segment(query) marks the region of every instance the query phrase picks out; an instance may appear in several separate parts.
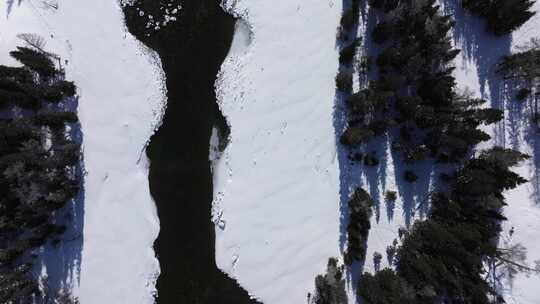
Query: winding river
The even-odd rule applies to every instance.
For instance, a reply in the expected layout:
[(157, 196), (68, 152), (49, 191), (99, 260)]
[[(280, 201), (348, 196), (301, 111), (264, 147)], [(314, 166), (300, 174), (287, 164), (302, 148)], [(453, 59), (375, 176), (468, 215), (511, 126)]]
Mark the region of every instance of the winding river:
[(147, 20), (141, 16), (140, 11), (159, 12), (160, 1), (143, 0), (136, 6), (125, 6), (124, 11), (129, 31), (145, 44), (159, 54), (166, 77), (168, 103), (162, 124), (151, 140), (147, 150), (150, 166), (149, 178), (151, 193), (157, 206), (161, 229), (154, 246), (161, 268), (161, 274), (157, 281), (157, 304), (196, 304), (200, 303), (227, 304), (255, 303), (241, 287), (217, 268), (215, 261), (215, 236), (214, 225), (210, 220), (213, 192), (212, 177), (209, 159), (209, 146), (212, 130), (215, 126), (225, 135), (228, 131), (227, 124), (217, 105), (214, 87), (216, 76), (232, 42), (235, 20), (221, 9), (218, 0), (185, 0), (178, 21), (172, 22), (165, 27), (148, 35)]

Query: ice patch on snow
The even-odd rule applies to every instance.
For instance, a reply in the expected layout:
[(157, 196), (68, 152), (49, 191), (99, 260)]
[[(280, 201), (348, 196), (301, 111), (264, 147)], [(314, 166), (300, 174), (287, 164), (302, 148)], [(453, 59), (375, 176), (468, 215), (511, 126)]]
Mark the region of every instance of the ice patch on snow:
[(243, 19), (241, 18), (236, 21), (235, 27), (235, 31), (233, 41), (231, 45), (228, 57), (236, 57), (244, 55), (248, 50), (249, 46), (251, 45), (253, 33), (248, 23)]

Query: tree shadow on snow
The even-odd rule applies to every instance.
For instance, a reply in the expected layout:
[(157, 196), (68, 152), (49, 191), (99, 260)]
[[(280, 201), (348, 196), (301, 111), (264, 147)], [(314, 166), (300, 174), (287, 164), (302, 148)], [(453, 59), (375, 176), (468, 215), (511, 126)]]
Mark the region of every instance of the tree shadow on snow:
[[(336, 92), (336, 109), (334, 115), (334, 125), (336, 132), (340, 171), (340, 188), (341, 228), (340, 247), (343, 253), (346, 243), (348, 219), (348, 211), (347, 202), (352, 191), (357, 187), (362, 187), (371, 194), (374, 204), (372, 225), (368, 239), (376, 237), (374, 225), (378, 225), (380, 221), (391, 223), (396, 221), (401, 222), (408, 228), (417, 219), (423, 219), (429, 213), (429, 195), (435, 189), (440, 189), (444, 187), (439, 178), (440, 173), (452, 171), (453, 165), (436, 164), (434, 160), (430, 159), (412, 164), (406, 164), (400, 152), (391, 151), (391, 143), (399, 138), (399, 130), (395, 129), (373, 139), (359, 148), (350, 150), (339, 143), (339, 138), (347, 125), (347, 110), (344, 102), (349, 93)], [(370, 9), (365, 2), (360, 8), (361, 22), (360, 27), (365, 33), (361, 50), (362, 54), (372, 59), (372, 64), (382, 48), (373, 42), (370, 35), (381, 16), (375, 11)], [(371, 257), (367, 255), (366, 260), (354, 263), (348, 270), (347, 283), (355, 290), (361, 273), (363, 272), (365, 263), (371, 263)], [(356, 75), (360, 89), (366, 88), (370, 80), (377, 79), (378, 75), (377, 66), (373, 63), (370, 70), (365, 73), (361, 72)], [(367, 166), (354, 160), (354, 153), (373, 154), (380, 163), (376, 166)], [(405, 181), (404, 176), (409, 169), (418, 176), (418, 180), (413, 183)], [(386, 191), (396, 191), (400, 198), (396, 201), (387, 201), (385, 197)], [(388, 174), (394, 174), (395, 187), (386, 183), (392, 179)], [(340, 70), (352, 67), (340, 66)], [(392, 244), (393, 239), (388, 241), (388, 245)], [(338, 47), (344, 46), (337, 43)], [(400, 219), (394, 218), (401, 215)]]
[[(340, 143), (340, 138), (348, 124), (347, 107), (345, 103), (346, 98), (352, 94), (352, 89), (346, 92), (339, 91), (336, 86), (335, 95), (335, 103), (333, 117), (333, 123), (336, 140), (336, 148), (339, 167), (339, 188), (340, 227), (339, 246), (342, 253), (346, 252), (347, 228), (349, 221), (348, 201), (355, 188), (363, 186), (362, 177), (363, 170), (356, 162), (351, 159), (351, 150)], [(337, 34), (335, 45), (338, 50), (341, 50), (352, 43), (357, 38), (358, 34), (359, 20), (354, 20), (354, 24), (352, 30), (348, 31), (347, 39), (341, 39)], [(347, 272), (347, 283), (353, 291), (356, 289), (357, 279), (363, 268), (363, 261), (353, 263)], [(347, 72), (354, 73), (354, 63), (338, 64), (338, 72)], [(353, 3), (349, 0), (342, 0), (343, 14), (348, 10), (353, 9)]]
[[(386, 206), (387, 221), (391, 222), (395, 220), (395, 214), (396, 204), (401, 203), (402, 214), (406, 226), (410, 225), (413, 219), (416, 214), (426, 214), (429, 206), (425, 203), (421, 204), (429, 194), (431, 186), (435, 185), (434, 178), (438, 176), (438, 171), (444, 171), (445, 166), (437, 166), (434, 161), (428, 160), (409, 165), (405, 164), (401, 154), (390, 149), (392, 142), (399, 139), (399, 133), (397, 129), (393, 129), (386, 134), (371, 141), (367, 146), (367, 150), (375, 151), (380, 161), (380, 168), (377, 169), (376, 174), (370, 174), (369, 169), (366, 175), (366, 179), (371, 191), (376, 207), (384, 202)], [(381, 50), (380, 45), (374, 43), (371, 38), (371, 34), (377, 23), (380, 16), (373, 10), (364, 7), (363, 13), (366, 30), (364, 48), (365, 55), (369, 57), (372, 63), (370, 71), (365, 75), (359, 75), (361, 86), (367, 87), (369, 80), (377, 79), (378, 71), (377, 67), (374, 63), (377, 56)], [(390, 158), (392, 159), (394, 176), (397, 189), (392, 189), (386, 185), (387, 175), (387, 171), (390, 165)], [(385, 191), (397, 191), (401, 202), (393, 202), (385, 200)], [(405, 171), (412, 170), (420, 178), (414, 183), (409, 183), (404, 180)], [(373, 187), (377, 187), (377, 191), (374, 191)], [(380, 218), (376, 218), (378, 223)]]
[(532, 171), (532, 177), (529, 181), (532, 185), (531, 199), (536, 205), (536, 206), (540, 207), (540, 137), (536, 126), (529, 126), (525, 135), (525, 139), (529, 144), (533, 152), (531, 156), (532, 160), (529, 166), (529, 170)]
[[(344, 100), (353, 92), (342, 92), (336, 88), (335, 95), (335, 102), (333, 118), (333, 122), (336, 139), (337, 155), (339, 164), (340, 174), (340, 235), (339, 244), (340, 242), (340, 249), (343, 253), (345, 249), (348, 220), (348, 208), (347, 204), (351, 193), (355, 185), (358, 186), (359, 181), (354, 182), (353, 177), (358, 173), (350, 171), (356, 171), (349, 159), (349, 150), (341, 144), (339, 140), (347, 125), (347, 108)], [(335, 46), (340, 50), (353, 42), (358, 33), (356, 26), (354, 30), (350, 32), (347, 40), (343, 41), (336, 36)], [(354, 70), (352, 64), (340, 64), (338, 67), (338, 72)], [(343, 10), (350, 9), (352, 3), (348, 0), (343, 0)]]
[[(468, 14), (461, 6), (459, 1), (447, 0), (443, 0), (445, 13), (451, 14), (456, 22), (453, 33), (456, 47), (461, 49), (463, 58), (466, 63), (476, 64), (481, 97), (489, 101), (490, 107), (497, 109), (503, 110), (507, 101), (504, 94), (504, 82), (495, 72), (496, 66), (500, 61), (503, 56), (510, 53), (511, 45), (511, 36), (507, 35), (502, 37), (498, 37), (486, 31), (486, 22), (482, 19)], [(505, 146), (505, 122), (502, 121), (494, 127), (494, 144), (501, 146)]]
[[(496, 65), (502, 60), (503, 56), (511, 54), (512, 35), (498, 37), (486, 32), (485, 22), (479, 18), (467, 14), (460, 5), (459, 1), (445, 0), (443, 2), (446, 13), (452, 14), (456, 22), (454, 29), (454, 36), (457, 47), (462, 49), (462, 55), (465, 61), (476, 65), (480, 87), (481, 97), (489, 100), (490, 107), (505, 110), (505, 118), (494, 127), (494, 133), (493, 144), (531, 153), (532, 160), (530, 164), (532, 191), (531, 195), (534, 202), (540, 204), (540, 144), (540, 139), (535, 125), (532, 121), (534, 96), (529, 97), (526, 101), (517, 101), (515, 97), (518, 90), (524, 87), (528, 87), (528, 84), (521, 81), (505, 80), (495, 73)], [(530, 146), (530, 151), (523, 151), (523, 142)]]
[(14, 4), (17, 3), (17, 6), (20, 6), (23, 0), (6, 0), (6, 17), (9, 17), (10, 13), (11, 14)]
[[(386, 217), (382, 221), (393, 222), (395, 217), (396, 204), (401, 204), (403, 221), (408, 228), (415, 218), (421, 218), (426, 215), (429, 209), (428, 200), (431, 189), (438, 187), (438, 173), (446, 170), (447, 166), (435, 164), (433, 160), (428, 160), (410, 165), (405, 165), (399, 153), (390, 152), (391, 142), (398, 138), (399, 132), (395, 130), (375, 138), (358, 148), (351, 149), (340, 144), (339, 140), (348, 125), (347, 107), (345, 103), (346, 98), (353, 92), (343, 92), (336, 89), (333, 123), (335, 132), (340, 174), (340, 236), (339, 241), (341, 253), (346, 251), (347, 229), (349, 222), (348, 202), (351, 194), (356, 187), (361, 187), (370, 193), (374, 203), (373, 209), (374, 213), (372, 223), (378, 224), (381, 219), (381, 214), (386, 213)], [(340, 50), (344, 47), (348, 46), (361, 30), (365, 32), (362, 46), (358, 51), (363, 55), (372, 58), (372, 63), (381, 50), (379, 45), (372, 42), (371, 33), (381, 15), (369, 8), (364, 1), (359, 8), (361, 19), (360, 24), (355, 23), (354, 31), (349, 35), (347, 40), (336, 39), (336, 47)], [(366, 260), (351, 264), (347, 274), (347, 282), (352, 290), (356, 289), (360, 275), (363, 271)], [(354, 76), (361, 89), (366, 88), (370, 80), (377, 78), (378, 73), (376, 65), (372, 64), (371, 68), (367, 73), (361, 72)], [(375, 166), (368, 166), (354, 159), (355, 154), (374, 155), (379, 163)], [(392, 157), (396, 184), (397, 189), (392, 189), (387, 185), (388, 171), (391, 164)], [(419, 177), (415, 184), (404, 181), (404, 175), (407, 170), (413, 170)], [(401, 199), (396, 202), (386, 201), (384, 193), (388, 190), (398, 192)], [(357, 72), (352, 64), (340, 64), (338, 71), (350, 71)], [(351, 1), (344, 0), (343, 5), (344, 11), (351, 8)], [(373, 237), (373, 225), (368, 238)], [(390, 245), (393, 240), (388, 240)]]
[[(365, 155), (371, 154), (379, 161), (378, 165), (374, 167), (364, 166), (362, 171), (365, 177), (367, 190), (370, 194), (374, 203), (374, 215), (377, 223), (380, 221), (381, 207), (383, 200), (383, 194), (386, 189), (386, 185), (388, 162), (388, 139), (386, 135), (382, 135), (373, 139), (363, 147), (362, 152)], [(361, 9), (362, 20), (364, 21), (363, 26), (365, 30), (363, 42), (363, 47), (362, 52), (369, 58), (374, 59), (380, 52), (378, 45), (374, 44), (371, 38), (371, 34), (378, 21), (378, 15), (365, 4)], [(371, 68), (366, 72), (362, 72), (358, 73), (359, 84), (361, 89), (366, 88), (371, 80), (377, 77), (378, 70), (376, 64), (371, 64)]]
[[(370, 187), (370, 191), (375, 203), (376, 213), (380, 212), (380, 207), (384, 201), (386, 209), (386, 219), (389, 223), (395, 220), (395, 216), (396, 204), (401, 204), (402, 214), (405, 224), (407, 227), (412, 223), (415, 216), (418, 215), (422, 216), (427, 213), (429, 206), (425, 201), (432, 187), (437, 184), (435, 177), (438, 177), (438, 173), (445, 171), (446, 166), (435, 165), (434, 161), (428, 160), (409, 165), (405, 164), (401, 155), (390, 148), (393, 141), (399, 139), (399, 133), (397, 129), (393, 129), (386, 135), (381, 136), (370, 142), (366, 147), (367, 152), (374, 151), (379, 159), (380, 163), (380, 167), (375, 170), (366, 170), (366, 182)], [(374, 63), (377, 56), (381, 50), (380, 45), (374, 43), (371, 38), (371, 34), (381, 16), (377, 12), (365, 6), (362, 11), (362, 15), (365, 22), (364, 54), (372, 60), (371, 68), (367, 75), (359, 75), (361, 87), (367, 87), (369, 80), (377, 79), (378, 71), (377, 67)], [(390, 158), (392, 159), (394, 176), (397, 189), (392, 189), (386, 185), (387, 177), (390, 164)], [(420, 177), (416, 182), (410, 183), (404, 180), (405, 171), (410, 170)], [(385, 195), (386, 191), (396, 191), (401, 199), (395, 202), (385, 200)], [(381, 217), (376, 216), (377, 224)]]
[(517, 100), (516, 95), (520, 88), (529, 88), (531, 85), (523, 81), (511, 80), (505, 80), (504, 90), (505, 100), (507, 100), (505, 109), (506, 115), (506, 123), (507, 147), (527, 153), (531, 156), (531, 161), (527, 163), (530, 177), (529, 181), (532, 187), (530, 198), (537, 206), (540, 206), (540, 138), (538, 126), (533, 122), (534, 108), (534, 96), (530, 96), (521, 101)]
[[(83, 154), (81, 150), (81, 157), (79, 162), (72, 174), (79, 178), (80, 184), (80, 190), (76, 196), (64, 208), (57, 212), (54, 219), (57, 224), (62, 224), (66, 226), (66, 230), (63, 235), (43, 246), (40, 251), (36, 265), (36, 270), (41, 277), (45, 293), (44, 304), (54, 303), (52, 298), (64, 292), (68, 292), (79, 286), (81, 259), (83, 244), (84, 212), (85, 196), (84, 181), (85, 171)], [(83, 145), (83, 134), (80, 123), (78, 122), (70, 125), (69, 136), (74, 142)], [(77, 113), (78, 105), (79, 101), (78, 97), (71, 98), (63, 105), (58, 106), (55, 110), (60, 111), (67, 111)]]

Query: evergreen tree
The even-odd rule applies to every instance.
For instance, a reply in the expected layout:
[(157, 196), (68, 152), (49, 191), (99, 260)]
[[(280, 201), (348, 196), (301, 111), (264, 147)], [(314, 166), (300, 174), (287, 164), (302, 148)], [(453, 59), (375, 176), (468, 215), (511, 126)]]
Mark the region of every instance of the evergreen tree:
[[(384, 43), (384, 47), (376, 61), (379, 68), (379, 78), (370, 82), (367, 88), (351, 95), (346, 101), (350, 115), (349, 124), (341, 138), (341, 143), (353, 147), (366, 143), (374, 137), (381, 135), (394, 126), (407, 126), (407, 133), (400, 132), (400, 139), (395, 139), (393, 147), (402, 152), (405, 162), (413, 162), (433, 157), (442, 162), (457, 162), (468, 153), (472, 146), (489, 139), (489, 135), (478, 128), (480, 124), (495, 122), (502, 118), (502, 112), (494, 110), (477, 110), (481, 103), (476, 99), (456, 93), (456, 81), (452, 74), (454, 69), (450, 63), (459, 54), (459, 50), (453, 49), (449, 33), (454, 23), (448, 15), (442, 15), (433, 0), (411, 1), (404, 1), (390, 5), (388, 11), (373, 31), (373, 37), (376, 43)], [(384, 1), (372, 1), (371, 5), (379, 9), (386, 5)]]
[(327, 273), (324, 275), (320, 275), (316, 277), (315, 282), (316, 291), (314, 297), (308, 302), (311, 304), (348, 304), (347, 295), (345, 289), (345, 280), (343, 274), (343, 266), (339, 267), (337, 259), (333, 258), (330, 258), (327, 267)]
[(25, 47), (17, 47), (17, 50), (9, 53), (15, 59), (21, 63), (27, 68), (38, 73), (38, 75), (42, 77), (47, 78), (51, 77), (55, 75), (59, 72), (54, 65), (53, 61), (50, 58), (50, 56), (40, 51), (31, 48)]
[(473, 14), (485, 18), (487, 22), (487, 28), (498, 36), (508, 34), (517, 29), (535, 15), (535, 12), (529, 11), (536, 1), (528, 0), (462, 0), (462, 6)]
[(365, 256), (367, 237), (371, 226), (370, 221), (372, 214), (373, 201), (369, 194), (362, 188), (356, 189), (348, 203), (349, 211), (349, 223), (347, 228), (348, 238), (348, 244), (347, 251), (345, 255), (345, 262), (349, 265), (354, 261), (360, 261), (364, 260)]
[(396, 251), (396, 270), (383, 270), (373, 275), (365, 273), (359, 282), (358, 294), (368, 304), (434, 303), (439, 302), (450, 303), (491, 304), (488, 295), (496, 295), (496, 290), (492, 289), (486, 280), (484, 263), (489, 259), (504, 259), (515, 267), (516, 263), (496, 247), (494, 240), (500, 231), (500, 221), (505, 219), (500, 211), (505, 203), (502, 191), (515, 188), (526, 180), (508, 169), (528, 157), (516, 151), (497, 147), (481, 153), (478, 157), (466, 162), (463, 167), (450, 178), (451, 188), (450, 193), (436, 193), (431, 198), (432, 212), (427, 220), (415, 223), (411, 231), (404, 236), (402, 244)]

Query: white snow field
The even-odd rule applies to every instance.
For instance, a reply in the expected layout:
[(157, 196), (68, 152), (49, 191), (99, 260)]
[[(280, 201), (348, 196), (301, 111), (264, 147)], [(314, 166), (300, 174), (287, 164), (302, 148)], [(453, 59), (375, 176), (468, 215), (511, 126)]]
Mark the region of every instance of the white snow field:
[(232, 49), (223, 65), (217, 84), (219, 104), (231, 127), (231, 141), (219, 160), (214, 162), (214, 219), (216, 223), (216, 260), (219, 267), (237, 280), (253, 296), (268, 304), (304, 303), (308, 293), (313, 291), (315, 276), (324, 272), (329, 257), (339, 256), (339, 176), (333, 120), (335, 86), (334, 81), (338, 65), (338, 53), (335, 47), (336, 31), (341, 12), (341, 1), (261, 0), (238, 0), (225, 2), (224, 7), (244, 19), (238, 24)]
[[(64, 252), (71, 250), (69, 244), (63, 244), (57, 251), (47, 254), (60, 260), (59, 265), (80, 264), (80, 269), (70, 269), (67, 277), (50, 279), (72, 288), (82, 304), (111, 303), (153, 303), (154, 281), (160, 269), (152, 247), (159, 230), (159, 223), (149, 191), (146, 157), (144, 153), (145, 144), (153, 133), (162, 112), (164, 96), (160, 63), (152, 53), (145, 49), (126, 31), (121, 10), (116, 0), (70, 1), (7, 0), (0, 2), (0, 64), (15, 64), (7, 52), (24, 43), (15, 36), (20, 33), (36, 33), (45, 37), (47, 50), (58, 54), (65, 60), (66, 78), (75, 82), (79, 98), (78, 112), (83, 131), (84, 166), (87, 173), (84, 180), (84, 214), (75, 215), (84, 223), (82, 253)], [(57, 271), (44, 267), (43, 273), (50, 276)], [(68, 261), (69, 256), (82, 256), (81, 261)]]

